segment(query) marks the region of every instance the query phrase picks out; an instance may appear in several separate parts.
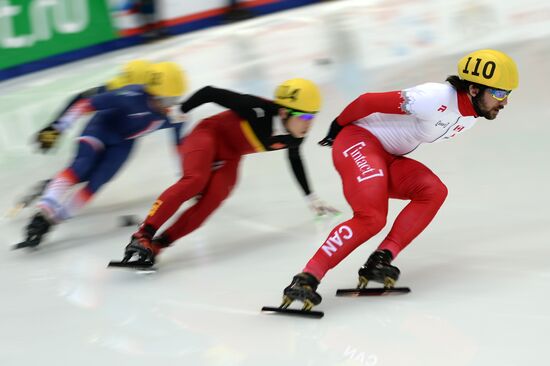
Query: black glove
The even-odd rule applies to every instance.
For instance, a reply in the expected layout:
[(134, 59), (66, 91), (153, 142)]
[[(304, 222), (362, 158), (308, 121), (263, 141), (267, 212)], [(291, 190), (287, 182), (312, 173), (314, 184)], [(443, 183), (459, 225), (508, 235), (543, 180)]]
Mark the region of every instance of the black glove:
[(327, 146), (331, 147), (333, 145), (334, 139), (328, 135), (317, 143), (321, 146)]
[(336, 118), (331, 124), (328, 134), (322, 140), (318, 142), (319, 145), (324, 146), (332, 146), (335, 139), (338, 134), (343, 128), (344, 127), (338, 124)]
[(43, 152), (46, 152), (52, 148), (57, 142), (61, 134), (61, 132), (50, 125), (39, 131), (36, 136), (36, 141), (39, 145), (39, 149)]

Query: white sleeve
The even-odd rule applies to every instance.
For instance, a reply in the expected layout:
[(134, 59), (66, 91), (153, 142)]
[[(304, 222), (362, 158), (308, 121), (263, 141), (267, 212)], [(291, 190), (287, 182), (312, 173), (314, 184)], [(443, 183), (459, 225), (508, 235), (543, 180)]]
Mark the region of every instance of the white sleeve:
[(410, 88), (402, 90), (402, 96), (404, 100), (403, 109), (408, 113), (423, 121), (430, 121), (437, 117), (437, 113), (442, 111), (439, 109), (446, 104), (447, 87), (443, 84), (433, 83), (426, 83)]

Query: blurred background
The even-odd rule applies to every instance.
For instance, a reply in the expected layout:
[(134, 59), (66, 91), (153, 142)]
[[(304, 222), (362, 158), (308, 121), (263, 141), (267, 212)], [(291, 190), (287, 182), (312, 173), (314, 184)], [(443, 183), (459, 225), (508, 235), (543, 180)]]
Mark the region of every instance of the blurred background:
[[(539, 0), (339, 0), (327, 1), (303, 0), (0, 0), (0, 215), (7, 211), (30, 186), (55, 174), (73, 156), (74, 140), (87, 120), (80, 121), (51, 154), (39, 154), (31, 143), (35, 133), (50, 121), (73, 95), (111, 79), (128, 60), (175, 61), (187, 71), (192, 92), (209, 84), (270, 98), (276, 85), (287, 78), (302, 77), (316, 81), (323, 91), (324, 105), (302, 150), (308, 173), (317, 194), (344, 212), (336, 221), (314, 221), (289, 170), (284, 151), (246, 156), (237, 190), (204, 226), (162, 254), (157, 275), (145, 277), (104, 268), (109, 260), (119, 258), (134, 228), (122, 228), (115, 222), (122, 214), (143, 217), (159, 193), (179, 177), (179, 162), (171, 147), (170, 133), (158, 132), (142, 139), (128, 164), (79, 216), (56, 229), (36, 252), (11, 252), (8, 246), (20, 240), (31, 210), (0, 219), (0, 294), (0, 365), (112, 364), (213, 365), (402, 365), (511, 366), (549, 363), (545, 340), (550, 326), (550, 252), (549, 197), (550, 115), (546, 86), (550, 83), (550, 2)], [(327, 313), (321, 321), (266, 316), (258, 312), (262, 305), (279, 305), (282, 290), (321, 244), (334, 224), (351, 216), (328, 150), (315, 145), (341, 110), (362, 92), (396, 90), (427, 82), (443, 82), (448, 75), (456, 74), (456, 63), (463, 54), (479, 48), (498, 48), (517, 60), (521, 83), (496, 121), (481, 121), (456, 142), (425, 145), (410, 155), (435, 171), (450, 189), (449, 198), (430, 227), (398, 258), (402, 285), (412, 287), (411, 295), (371, 299), (341, 299), (333, 296), (335, 289), (355, 286), (357, 270), (389, 228), (355, 251), (325, 278), (319, 289), (324, 298), (319, 308)], [(212, 104), (192, 112), (187, 132), (202, 118), (221, 110)], [(405, 203), (391, 201), (389, 223)]]

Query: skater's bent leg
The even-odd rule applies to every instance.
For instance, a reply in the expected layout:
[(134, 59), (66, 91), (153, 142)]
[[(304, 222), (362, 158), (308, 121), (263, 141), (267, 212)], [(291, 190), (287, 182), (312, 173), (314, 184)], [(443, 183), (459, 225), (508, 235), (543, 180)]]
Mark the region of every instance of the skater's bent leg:
[(104, 153), (96, 164), (93, 170), (89, 175), (88, 183), (71, 197), (64, 203), (66, 217), (62, 219), (67, 219), (74, 216), (82, 207), (86, 205), (97, 192), (108, 182), (112, 179), (121, 168), (127, 160), (132, 150), (133, 146), (134, 140), (129, 140), (117, 145), (107, 147)]
[(216, 149), (214, 137), (207, 132), (200, 131), (188, 137), (180, 150), (182, 155), (183, 167), (183, 177), (177, 182), (164, 191), (155, 202), (142, 226), (152, 236), (179, 208), (184, 202), (204, 191), (209, 181), (211, 173), (211, 167), (215, 157)]
[(185, 163), (184, 176), (160, 195), (153, 205), (143, 225), (158, 230), (179, 208), (182, 204), (191, 198), (203, 192), (208, 183), (211, 178), (211, 156), (200, 151), (185, 154)]
[(447, 193), (447, 188), (435, 174), (421, 163), (409, 158), (399, 158), (390, 167), (390, 196), (402, 199), (411, 199), (410, 203), (400, 212), (387, 236), (377, 249), (388, 249), (394, 258), (415, 238), (426, 228), (435, 216), (445, 200)]
[(80, 138), (79, 141), (77, 154), (70, 166), (61, 172), (49, 182), (37, 204), (38, 208), (51, 220), (54, 222), (62, 221), (67, 215), (63, 203), (64, 198), (72, 186), (85, 180), (91, 171), (95, 166), (98, 160), (103, 154), (103, 144), (99, 142), (90, 143), (93, 139), (86, 139)]
[(183, 213), (174, 224), (169, 227), (162, 235), (165, 241), (164, 244), (167, 245), (188, 234), (201, 226), (214, 210), (218, 208), (224, 200), (228, 197), (237, 181), (239, 159), (226, 161), (222, 167), (214, 171), (207, 186), (198, 202)]
[(386, 210), (377, 211), (373, 208), (354, 213), (353, 218), (335, 227), (328, 236), (324, 243), (307, 264), (303, 271), (312, 274), (319, 280), (323, 278), (327, 272), (339, 263), (360, 245), (368, 240), (379, 232), (386, 225)]
[(354, 217), (334, 228), (320, 248), (306, 265), (304, 271), (312, 274), (320, 281), (327, 271), (334, 267), (355, 249), (380, 231), (385, 226), (388, 207), (388, 185), (387, 162), (389, 157), (380, 144), (370, 133), (359, 127), (351, 126), (343, 130), (338, 136), (333, 146), (332, 154), (335, 167), (341, 176), (344, 194), (354, 213)]
[(74, 216), (78, 212), (91, 200), (94, 195), (94, 193), (90, 191), (88, 185), (78, 190), (70, 198), (64, 205), (65, 210), (64, 211), (64, 216), (59, 219), (65, 220), (70, 218)]
[(100, 160), (105, 152), (106, 148), (105, 144), (99, 137), (91, 136), (82, 136), (78, 138), (78, 149), (75, 157), (69, 167), (70, 170), (79, 178), (79, 182), (87, 181), (90, 175), (94, 170), (96, 165)]
[(79, 182), (78, 178), (70, 169), (66, 169), (53, 178), (47, 186), (37, 203), (37, 208), (50, 220), (56, 223), (62, 220), (62, 217), (66, 216), (62, 202), (63, 198), (71, 187)]

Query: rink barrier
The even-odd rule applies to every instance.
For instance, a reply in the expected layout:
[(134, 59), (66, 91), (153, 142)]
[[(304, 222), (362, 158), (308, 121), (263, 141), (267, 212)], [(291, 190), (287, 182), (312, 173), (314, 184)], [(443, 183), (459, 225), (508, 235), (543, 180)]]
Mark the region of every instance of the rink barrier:
[[(123, 29), (118, 30), (118, 38), (74, 50), (53, 55), (34, 61), (24, 63), (0, 69), (0, 81), (71, 62), (100, 54), (133, 46), (143, 44), (142, 27)], [(224, 16), (227, 6), (178, 17), (164, 19), (158, 23), (164, 25), (167, 35), (176, 35), (224, 24)], [(323, 0), (251, 0), (243, 4), (255, 15), (262, 15), (316, 3)]]

